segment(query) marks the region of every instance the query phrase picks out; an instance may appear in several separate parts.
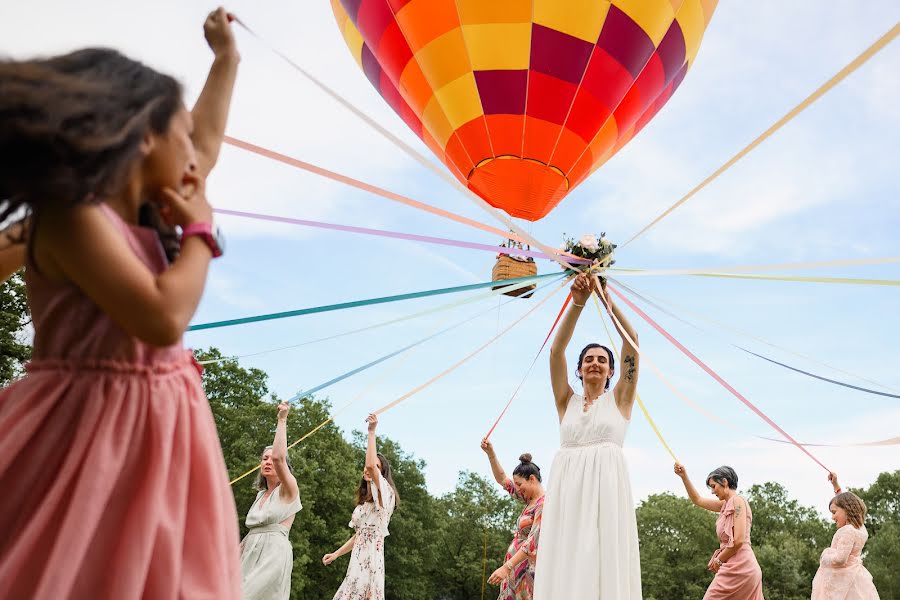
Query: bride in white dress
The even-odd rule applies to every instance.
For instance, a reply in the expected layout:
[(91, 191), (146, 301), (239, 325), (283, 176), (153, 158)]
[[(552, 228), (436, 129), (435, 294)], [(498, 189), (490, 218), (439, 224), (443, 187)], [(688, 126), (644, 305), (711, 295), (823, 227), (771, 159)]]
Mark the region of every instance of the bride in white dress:
[(622, 449), (634, 402), (638, 377), (639, 356), (618, 325), (617, 330), (623, 339), (621, 373), (613, 389), (608, 389), (615, 370), (613, 352), (598, 344), (590, 344), (582, 350), (575, 373), (583, 382), (583, 394), (577, 394), (569, 384), (565, 352), (580, 314), (592, 291), (598, 291), (628, 335), (637, 344), (637, 334), (625, 316), (611, 300), (604, 286), (599, 291), (596, 279), (583, 274), (578, 276), (572, 286), (572, 304), (561, 323), (550, 351), (551, 382), (560, 423), (561, 447), (553, 461), (546, 495), (540, 543), (541, 553), (536, 566), (534, 600), (641, 600), (640, 562), (635, 510), (628, 471)]

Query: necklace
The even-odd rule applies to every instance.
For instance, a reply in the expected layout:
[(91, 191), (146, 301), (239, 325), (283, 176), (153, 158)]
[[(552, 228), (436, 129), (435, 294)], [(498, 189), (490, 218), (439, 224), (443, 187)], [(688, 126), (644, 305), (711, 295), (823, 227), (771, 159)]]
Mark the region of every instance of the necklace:
[(593, 406), (597, 399), (597, 398), (592, 399), (588, 399), (587, 395), (583, 396), (583, 413), (587, 413), (591, 406)]

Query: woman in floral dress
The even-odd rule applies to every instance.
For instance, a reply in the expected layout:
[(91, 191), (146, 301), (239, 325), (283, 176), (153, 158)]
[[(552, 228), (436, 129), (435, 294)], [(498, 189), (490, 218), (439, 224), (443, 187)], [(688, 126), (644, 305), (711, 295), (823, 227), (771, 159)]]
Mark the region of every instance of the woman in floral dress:
[(533, 595), (534, 577), (544, 498), (544, 491), (541, 481), (540, 468), (532, 462), (532, 456), (526, 453), (520, 456), (518, 466), (514, 469), (512, 479), (507, 476), (500, 464), (489, 440), (485, 437), (481, 443), (481, 447), (488, 456), (495, 480), (512, 496), (524, 502), (525, 506), (517, 521), (516, 531), (508, 549), (502, 566), (495, 570), (487, 581), (493, 585), (501, 584), (498, 600), (531, 600)]
[(384, 600), (385, 595), (384, 538), (389, 535), (388, 526), (392, 514), (399, 499), (388, 460), (376, 450), (376, 429), (378, 420), (376, 415), (372, 414), (368, 417), (368, 441), (363, 476), (357, 491), (357, 502), (349, 526), (355, 530), (354, 535), (336, 551), (325, 555), (322, 560), (326, 566), (341, 556), (352, 551), (347, 573), (333, 600)]

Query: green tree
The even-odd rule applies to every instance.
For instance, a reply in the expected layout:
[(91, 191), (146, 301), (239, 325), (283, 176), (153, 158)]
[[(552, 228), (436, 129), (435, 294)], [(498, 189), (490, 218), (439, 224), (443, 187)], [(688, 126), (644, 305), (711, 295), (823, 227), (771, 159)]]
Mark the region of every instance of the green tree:
[[(333, 595), (343, 577), (343, 571), (336, 567), (325, 568), (321, 563), (321, 557), (343, 543), (352, 532), (347, 526), (352, 508), (353, 491), (358, 481), (357, 452), (343, 437), (336, 426), (328, 424), (288, 453), (299, 485), (303, 508), (297, 516), (289, 537), (294, 550), (294, 564), (292, 572), (292, 598), (325, 598), (329, 589)], [(199, 360), (217, 360), (205, 366), (203, 382), (213, 412), (230, 477), (235, 478), (258, 465), (263, 448), (273, 442), (276, 420), (275, 398), (265, 398), (269, 394), (266, 374), (258, 369), (244, 369), (235, 360), (224, 359), (217, 349), (198, 352)], [(296, 439), (329, 418), (330, 406), (327, 401), (307, 398), (294, 405), (288, 417), (288, 439)], [(243, 519), (256, 497), (255, 473), (232, 485), (242, 536), (247, 534)]]
[[(438, 556), (431, 569), (433, 580), (437, 582), (439, 595), (432, 597), (450, 600), (469, 600), (481, 597), (482, 586), (485, 576), (489, 576), (503, 561), (512, 536), (517, 516), (523, 507), (507, 495), (501, 495), (495, 483), (471, 472), (461, 472), (455, 490), (441, 497), (437, 502), (440, 519), (436, 539)], [(494, 598), (499, 591), (497, 587), (486, 586), (485, 597)]]
[(895, 599), (900, 599), (900, 547), (900, 522), (887, 522), (880, 529), (878, 535), (871, 537), (865, 549), (865, 564), (872, 575), (876, 587), (882, 600)]
[(636, 511), (639, 535), (643, 595), (648, 600), (665, 600), (677, 598), (701, 598), (713, 576), (706, 568), (709, 558), (718, 546), (718, 540), (715, 533), (716, 516), (711, 512), (695, 507), (689, 500), (666, 493), (650, 496), (639, 505)]
[(748, 488), (746, 496), (753, 512), (753, 520), (751, 536), (752, 544), (763, 573), (764, 592), (767, 600), (804, 600), (810, 598), (812, 582), (819, 565), (819, 560), (822, 550), (830, 545), (833, 529), (814, 507), (805, 507), (789, 497), (786, 489), (778, 483), (770, 482)]
[(868, 512), (866, 524), (870, 537), (865, 549), (865, 564), (871, 573), (876, 586), (882, 599), (900, 599), (900, 527), (900, 470), (881, 473), (873, 484), (865, 489), (852, 490), (866, 502)]
[(4, 386), (21, 374), (24, 363), (31, 357), (31, 346), (23, 342), (25, 328), (30, 322), (30, 316), (22, 273), (21, 270), (0, 284), (0, 387)]
[(892, 472), (885, 472), (880, 474), (872, 485), (865, 489), (853, 489), (866, 503), (868, 515), (865, 523), (870, 535), (878, 535), (880, 529), (884, 524), (891, 523), (900, 524), (900, 470)]

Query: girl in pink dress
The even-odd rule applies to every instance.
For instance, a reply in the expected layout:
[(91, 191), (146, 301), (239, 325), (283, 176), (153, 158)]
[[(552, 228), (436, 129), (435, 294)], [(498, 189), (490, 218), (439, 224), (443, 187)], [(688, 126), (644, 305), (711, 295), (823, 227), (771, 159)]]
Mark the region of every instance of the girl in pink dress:
[(836, 474), (832, 472), (828, 477), (833, 486), (835, 495), (828, 507), (837, 528), (830, 547), (823, 550), (820, 560), (820, 566), (813, 581), (811, 600), (878, 600), (879, 596), (872, 579), (871, 575), (862, 563), (861, 552), (868, 538), (868, 534), (864, 525), (867, 509), (865, 503), (857, 496), (851, 492), (842, 492)]
[[(241, 592), (236, 512), (211, 413), (192, 354), (181, 346), (181, 337), (201, 298), (210, 261), (220, 250), (210, 231), (212, 210), (204, 195), (204, 177), (216, 159), (238, 56), (223, 57), (219, 51), (235, 51), (226, 13), (220, 9), (208, 18), (204, 29), (217, 56), (195, 122), (183, 104), (179, 83), (110, 49), (87, 49), (43, 60), (0, 62), (0, 224), (23, 209), (31, 215), (25, 278), (34, 326), (33, 358), (25, 376), (0, 392), (0, 597), (22, 599), (238, 599)], [(178, 257), (169, 265), (156, 232), (138, 225), (140, 206), (153, 201), (167, 221), (185, 228)]]
[(676, 462), (675, 473), (681, 478), (690, 499), (696, 506), (718, 513), (716, 530), (720, 543), (719, 549), (715, 551), (706, 567), (716, 575), (704, 596), (704, 600), (764, 600), (761, 570), (750, 544), (750, 533), (752, 525), (752, 513), (748, 502), (737, 493), (738, 476), (732, 468), (725, 466), (716, 469), (707, 476), (706, 483), (717, 499), (704, 498), (697, 492), (682, 465)]

